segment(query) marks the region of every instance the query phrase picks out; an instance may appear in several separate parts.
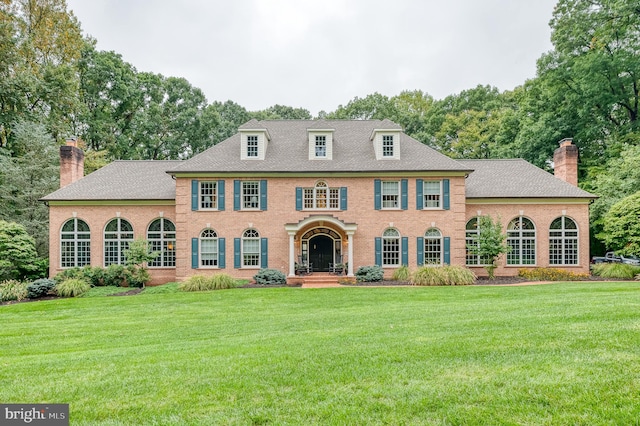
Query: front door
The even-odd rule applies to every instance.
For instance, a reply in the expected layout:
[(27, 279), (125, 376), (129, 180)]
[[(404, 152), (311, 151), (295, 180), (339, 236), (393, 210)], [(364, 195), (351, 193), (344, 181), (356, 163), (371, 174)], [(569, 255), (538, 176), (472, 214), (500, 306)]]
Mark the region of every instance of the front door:
[(312, 263), (313, 271), (324, 272), (329, 272), (329, 263), (333, 263), (333, 249), (334, 243), (332, 238), (324, 235), (318, 235), (309, 240), (309, 261)]

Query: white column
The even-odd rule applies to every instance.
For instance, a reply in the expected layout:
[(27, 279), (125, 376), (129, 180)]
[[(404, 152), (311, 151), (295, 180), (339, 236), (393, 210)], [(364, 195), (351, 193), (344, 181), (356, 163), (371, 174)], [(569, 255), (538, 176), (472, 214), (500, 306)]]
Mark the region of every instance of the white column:
[(347, 234), (348, 238), (348, 271), (347, 276), (352, 277), (354, 276), (353, 265), (353, 233), (349, 233)]
[(290, 233), (289, 236), (289, 277), (294, 277), (295, 275), (295, 251), (294, 234)]

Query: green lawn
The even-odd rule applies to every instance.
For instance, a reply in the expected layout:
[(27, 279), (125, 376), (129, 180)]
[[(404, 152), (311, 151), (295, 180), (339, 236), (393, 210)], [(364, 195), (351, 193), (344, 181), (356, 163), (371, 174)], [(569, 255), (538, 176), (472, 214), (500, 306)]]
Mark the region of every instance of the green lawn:
[(299, 289), (295, 288), (221, 290), (204, 293), (144, 293), (135, 296), (78, 298), (0, 306), (0, 401), (4, 403), (70, 403), (71, 424), (111, 425), (318, 424), (436, 424), (584, 424), (638, 424), (640, 417), (640, 283), (596, 283), (588, 282), (519, 287), (439, 287)]

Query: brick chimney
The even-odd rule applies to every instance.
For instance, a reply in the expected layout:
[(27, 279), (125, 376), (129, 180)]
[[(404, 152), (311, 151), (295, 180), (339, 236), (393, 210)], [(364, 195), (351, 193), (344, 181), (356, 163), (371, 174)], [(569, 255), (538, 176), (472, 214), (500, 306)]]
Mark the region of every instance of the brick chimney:
[(60, 188), (64, 187), (80, 179), (84, 176), (84, 151), (78, 147), (77, 139), (67, 139), (66, 144), (60, 147)]
[(554, 176), (567, 182), (575, 186), (578, 184), (578, 149), (571, 138), (565, 138), (559, 142), (560, 147), (555, 150), (553, 159), (554, 163)]

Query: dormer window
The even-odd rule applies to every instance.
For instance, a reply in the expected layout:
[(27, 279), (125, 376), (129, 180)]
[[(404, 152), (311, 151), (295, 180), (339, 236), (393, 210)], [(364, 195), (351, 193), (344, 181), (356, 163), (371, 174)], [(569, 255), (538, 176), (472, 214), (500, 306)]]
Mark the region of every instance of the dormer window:
[(326, 136), (324, 135), (316, 135), (315, 138), (315, 157), (326, 158), (327, 152)]
[(247, 157), (258, 157), (258, 136), (256, 135), (248, 135), (247, 138)]
[(382, 140), (382, 151), (383, 157), (393, 157), (394, 155), (394, 136), (392, 135), (383, 135)]
[(377, 160), (400, 160), (400, 130), (394, 129), (375, 129), (372, 133), (371, 138)]
[(266, 129), (250, 129), (248, 130), (240, 129), (241, 145), (241, 160), (264, 160), (265, 158), (268, 143), (270, 139), (270, 136)]
[(320, 129), (307, 129), (308, 135), (308, 141), (309, 151), (308, 160), (331, 160), (333, 153), (333, 129), (326, 129), (322, 128)]

